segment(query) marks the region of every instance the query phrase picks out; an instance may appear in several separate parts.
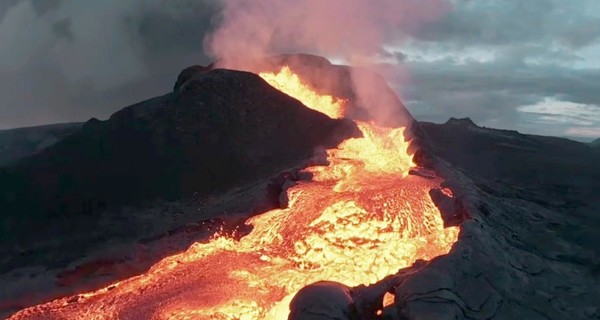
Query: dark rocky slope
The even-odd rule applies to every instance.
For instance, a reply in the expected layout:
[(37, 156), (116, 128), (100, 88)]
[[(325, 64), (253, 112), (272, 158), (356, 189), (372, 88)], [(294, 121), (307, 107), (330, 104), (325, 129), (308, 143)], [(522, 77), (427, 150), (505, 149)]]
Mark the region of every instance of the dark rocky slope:
[(4, 166), (23, 158), (34, 154), (53, 145), (67, 136), (81, 128), (82, 123), (66, 123), (62, 124), (56, 124), (32, 127), (19, 128), (15, 129), (0, 130), (0, 166)]
[(27, 238), (56, 220), (84, 215), (93, 220), (98, 213), (125, 205), (134, 205), (155, 199), (170, 200), (220, 192), (256, 179), (272, 176), (280, 170), (295, 165), (313, 155), (315, 148), (336, 146), (343, 139), (358, 133), (353, 123), (343, 120), (332, 120), (271, 87), (256, 75), (250, 73), (216, 69), (194, 73), (174, 92), (125, 108), (111, 116), (107, 121), (90, 120), (78, 131), (46, 150), (0, 170), (0, 211), (2, 215), (2, 239), (18, 236)]
[(565, 223), (554, 225), (551, 229), (558, 235), (583, 247), (595, 251), (600, 258), (600, 248), (597, 244), (600, 240), (600, 166), (600, 156), (587, 144), (561, 138), (521, 134), (515, 131), (490, 129), (478, 127), (469, 119), (451, 119), (443, 125), (421, 122), (420, 127), (428, 136), (435, 153), (463, 172), (490, 194), (502, 194), (503, 190), (510, 190), (510, 196), (515, 199), (526, 200), (547, 209), (559, 212), (564, 215)]
[(407, 276), (400, 275), (400, 284), (395, 290), (395, 303), (385, 311), (393, 319), (600, 319), (600, 295), (597, 289), (600, 284), (600, 251), (597, 245), (600, 241), (600, 161), (592, 156), (588, 145), (559, 138), (524, 135), (514, 131), (488, 129), (477, 126), (468, 119), (452, 119), (444, 124), (421, 123), (420, 128), (431, 149), (435, 169), (446, 178), (446, 182), (470, 218), (462, 224), (459, 239), (449, 254), (435, 259), (424, 266), (418, 265), (403, 271)]
[(590, 143), (592, 150), (596, 155), (600, 156), (600, 138), (598, 138)]
[(478, 127), (469, 119), (451, 119), (443, 125), (424, 122), (420, 123), (420, 128), (427, 133), (436, 153), (471, 174), (475, 174), (485, 179), (500, 179), (508, 183), (547, 188), (551, 188), (559, 184), (574, 184), (590, 187), (598, 178), (598, 166), (594, 159), (591, 146), (586, 144), (562, 138), (520, 134), (515, 131), (490, 129)]
[[(600, 156), (587, 144), (561, 138), (521, 134), (515, 131), (489, 129), (478, 127), (469, 119), (451, 119), (443, 125), (421, 122), (420, 127), (427, 136), (435, 153), (475, 180), (504, 186), (514, 190), (514, 196), (528, 199), (544, 207), (563, 212), (567, 215), (565, 219), (577, 219), (582, 218), (600, 229)], [(573, 238), (581, 244), (596, 250), (600, 255), (600, 249), (592, 237), (593, 229), (582, 231), (568, 227), (565, 233), (571, 233)]]

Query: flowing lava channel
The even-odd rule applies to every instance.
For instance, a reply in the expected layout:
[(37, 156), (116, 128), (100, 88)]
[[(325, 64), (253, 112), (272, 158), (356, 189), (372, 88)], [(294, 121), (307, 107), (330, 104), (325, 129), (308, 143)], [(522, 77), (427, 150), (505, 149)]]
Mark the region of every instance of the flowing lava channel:
[[(357, 122), (364, 137), (349, 139), (328, 152), (329, 165), (304, 169), (314, 175), (312, 181), (301, 181), (287, 190), (289, 208), (273, 210), (251, 218), (246, 222), (255, 228), (239, 241), (223, 236), (217, 236), (207, 243), (196, 243), (183, 253), (163, 259), (144, 274), (91, 293), (61, 299), (16, 313), (12, 318), (77, 319), (244, 319), (287, 319), (289, 302), (299, 289), (318, 280), (331, 280), (354, 286), (373, 283), (410, 265), (417, 259), (428, 259), (448, 253), (458, 234), (458, 227), (444, 228), (440, 213), (429, 196), (430, 189), (440, 187), (441, 178), (427, 179), (406, 174), (415, 165), (407, 150), (409, 144), (404, 137), (404, 128), (383, 128), (372, 123)], [(345, 101), (316, 93), (307, 86), (289, 68), (284, 67), (277, 73), (260, 73), (261, 77), (278, 89), (299, 100), (309, 107), (334, 118), (342, 117)]]

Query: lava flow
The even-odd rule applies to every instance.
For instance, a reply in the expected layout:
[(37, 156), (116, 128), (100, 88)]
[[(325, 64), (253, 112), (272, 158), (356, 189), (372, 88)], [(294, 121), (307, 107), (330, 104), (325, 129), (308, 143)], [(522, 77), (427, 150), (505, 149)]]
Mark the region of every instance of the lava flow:
[[(238, 241), (224, 236), (217, 236), (206, 244), (196, 243), (183, 253), (163, 259), (144, 274), (94, 292), (57, 300), (48, 304), (26, 309), (14, 315), (14, 319), (36, 318), (55, 319), (287, 319), (289, 301), (300, 288), (320, 280), (331, 280), (354, 286), (373, 283), (410, 265), (417, 259), (428, 259), (447, 253), (457, 238), (458, 227), (444, 228), (440, 213), (429, 196), (430, 189), (440, 188), (441, 178), (428, 179), (408, 174), (409, 169), (414, 166), (404, 135), (404, 128), (384, 128), (368, 122), (357, 122), (364, 137), (347, 140), (327, 153), (329, 165), (311, 167), (304, 170), (313, 174), (311, 181), (301, 181), (287, 189), (288, 208), (273, 210), (251, 218), (247, 221), (254, 229)], [(261, 77), (278, 89), (299, 100), (309, 107), (335, 118), (342, 117), (345, 101), (316, 93), (307, 86), (289, 68), (285, 67), (278, 73), (260, 73)]]

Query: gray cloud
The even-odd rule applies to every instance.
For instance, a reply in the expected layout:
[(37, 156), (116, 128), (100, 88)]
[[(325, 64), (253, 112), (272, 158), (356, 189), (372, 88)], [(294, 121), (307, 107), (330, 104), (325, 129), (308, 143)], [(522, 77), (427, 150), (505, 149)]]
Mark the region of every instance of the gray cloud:
[(93, 117), (104, 117), (127, 105), (168, 91), (172, 86), (179, 70), (192, 64), (209, 62), (202, 46), (204, 35), (211, 29), (213, 18), (218, 10), (218, 2), (213, 1), (175, 0), (170, 1), (154, 0), (121, 1), (117, 0), (98, 1), (56, 0), (10, 0), (0, 5), (0, 94), (3, 98), (0, 104), (0, 128), (68, 121), (81, 121)]
[(487, 1), (475, 0), (456, 0), (453, 10), (443, 18), (418, 30), (416, 34), (421, 40), (452, 43), (457, 46), (469, 46), (473, 45), (482, 46), (509, 46), (558, 42), (557, 44), (566, 45), (576, 48), (586, 46), (598, 39), (600, 35), (600, 18), (596, 16), (590, 16), (586, 9), (586, 4), (592, 2), (583, 0), (568, 1), (556, 0), (533, 0), (523, 1), (509, 0), (505, 1), (491, 0)]
[(62, 0), (41, 0), (37, 1), (32, 1), (32, 5), (37, 15), (44, 15), (46, 12), (57, 9), (61, 6), (62, 2)]
[[(444, 18), (412, 34), (413, 40), (409, 48), (397, 48), (405, 54), (406, 67), (410, 70), (410, 82), (399, 83), (398, 90), (402, 92), (413, 114), (420, 119), (443, 123), (449, 116), (462, 117), (469, 116), (482, 125), (501, 128), (508, 128), (536, 134), (575, 136), (591, 138), (600, 129), (600, 120), (589, 116), (587, 121), (582, 121), (579, 110), (584, 114), (600, 110), (600, 69), (597, 68), (595, 54), (600, 58), (600, 4), (592, 0), (578, 0), (566, 2), (557, 0), (505, 1), (495, 1), (457, 0), (453, 11)], [(551, 107), (559, 109), (562, 114), (528, 113), (519, 107), (540, 103), (548, 99), (558, 101)]]

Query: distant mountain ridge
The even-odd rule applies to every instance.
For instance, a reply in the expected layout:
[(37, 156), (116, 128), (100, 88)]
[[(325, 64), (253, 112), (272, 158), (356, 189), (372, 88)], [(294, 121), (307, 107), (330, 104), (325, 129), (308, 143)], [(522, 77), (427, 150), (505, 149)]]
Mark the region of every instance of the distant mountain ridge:
[(599, 143), (588, 144), (565, 138), (524, 134), (514, 131), (479, 127), (470, 118), (458, 119), (452, 118), (443, 124), (420, 122), (419, 126), (436, 154), (472, 175), (488, 180), (497, 180), (532, 188), (538, 188), (555, 192), (559, 189), (572, 190), (572, 185), (589, 186), (580, 191), (585, 194), (590, 193), (589, 197), (594, 197), (591, 193), (597, 189), (600, 178), (600, 154), (593, 151), (600, 149)]
[(18, 128), (12, 129), (0, 130), (0, 167), (19, 160), (20, 159), (37, 153), (51, 146), (81, 128), (84, 123), (61, 123), (39, 126)]

